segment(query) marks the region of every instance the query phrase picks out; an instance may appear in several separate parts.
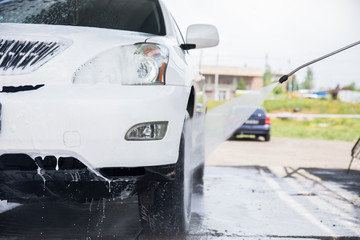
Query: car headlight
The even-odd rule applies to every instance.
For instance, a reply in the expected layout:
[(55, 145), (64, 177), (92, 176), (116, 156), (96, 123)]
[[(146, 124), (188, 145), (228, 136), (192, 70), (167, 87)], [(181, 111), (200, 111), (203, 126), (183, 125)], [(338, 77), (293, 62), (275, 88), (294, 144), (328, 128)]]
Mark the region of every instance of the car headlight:
[(151, 43), (140, 43), (138, 44), (130, 45), (113, 48), (104, 52), (82, 65), (74, 74), (73, 81), (76, 84), (103, 83), (129, 85), (165, 84), (165, 73), (169, 57), (168, 49), (162, 45)]

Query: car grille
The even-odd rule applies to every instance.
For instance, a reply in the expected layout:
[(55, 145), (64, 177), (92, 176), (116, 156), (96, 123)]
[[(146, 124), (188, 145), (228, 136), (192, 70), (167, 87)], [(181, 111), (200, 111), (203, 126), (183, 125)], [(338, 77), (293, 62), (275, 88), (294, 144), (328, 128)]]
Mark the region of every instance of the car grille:
[(52, 57), (66, 47), (66, 44), (50, 41), (46, 42), (42, 41), (11, 40), (0, 39), (0, 75), (7, 75), (30, 72), (35, 70), (39, 67), (45, 63)]

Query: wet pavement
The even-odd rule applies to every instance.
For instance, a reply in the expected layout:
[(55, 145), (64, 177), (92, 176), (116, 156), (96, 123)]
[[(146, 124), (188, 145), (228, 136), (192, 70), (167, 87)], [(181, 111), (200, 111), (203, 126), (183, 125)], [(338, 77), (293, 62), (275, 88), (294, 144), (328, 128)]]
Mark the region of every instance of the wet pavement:
[[(360, 234), (360, 172), (354, 171), (347, 177), (338, 177), (344, 175), (344, 171), (313, 169), (297, 169), (278, 167), (267, 168), (263, 167), (212, 167), (208, 169), (204, 187), (204, 195), (194, 195), (193, 207), (194, 217), (198, 219), (199, 224), (191, 224), (195, 227), (190, 231), (190, 235), (198, 237), (193, 239), (212, 239), (218, 237), (222, 239), (233, 239), (252, 238), (256, 239), (279, 238), (283, 239), (306, 238), (322, 239), (336, 237), (358, 238)], [(199, 236), (210, 236), (212, 238), (203, 238)]]
[[(209, 239), (330, 239), (336, 238), (353, 239), (359, 239), (360, 233), (360, 172), (354, 170), (347, 176), (345, 170), (281, 167), (222, 167), (208, 166), (205, 173), (204, 184), (196, 186), (192, 201), (192, 215), (189, 234), (174, 239), (204, 240)], [(109, 200), (80, 205), (54, 203), (50, 204), (31, 204), (19, 206), (0, 214), (0, 239), (155, 239), (143, 234), (139, 226), (136, 198), (123, 201), (115, 201)], [(7, 206), (2, 201), (2, 210)], [(163, 239), (173, 239), (167, 237)]]

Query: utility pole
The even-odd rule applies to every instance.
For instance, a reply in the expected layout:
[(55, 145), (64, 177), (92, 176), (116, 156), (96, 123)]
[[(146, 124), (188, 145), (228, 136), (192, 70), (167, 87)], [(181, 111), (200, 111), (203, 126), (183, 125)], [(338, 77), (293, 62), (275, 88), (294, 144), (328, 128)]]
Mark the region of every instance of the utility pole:
[(219, 53), (217, 53), (216, 60), (215, 76), (214, 83), (214, 95), (215, 93), (214, 99), (215, 101), (219, 101), (219, 99), (218, 85), (219, 79)]

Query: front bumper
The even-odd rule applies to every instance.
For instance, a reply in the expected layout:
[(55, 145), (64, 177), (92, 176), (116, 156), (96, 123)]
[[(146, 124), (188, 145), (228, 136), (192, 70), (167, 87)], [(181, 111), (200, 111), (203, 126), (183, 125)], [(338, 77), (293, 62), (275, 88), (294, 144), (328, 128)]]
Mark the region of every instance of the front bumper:
[[(45, 86), (37, 90), (17, 93), (0, 93), (0, 101), (2, 105), (0, 143), (0, 156), (4, 154), (15, 153), (27, 154), (34, 159), (38, 157), (43, 158), (47, 156), (62, 157), (74, 157), (91, 169), (111, 167), (140, 167), (173, 164), (177, 162), (180, 140), (187, 101), (190, 89), (182, 86), (133, 86), (99, 85), (57, 85)], [(161, 140), (155, 141), (125, 141), (125, 134), (135, 124), (156, 121), (168, 121), (167, 135)]]
[[(58, 169), (51, 162), (52, 158), (46, 157), (44, 160), (39, 158), (33, 159), (24, 154), (5, 154), (0, 157), (0, 199), (22, 203), (44, 201), (66, 201), (87, 202), (95, 199), (110, 198), (125, 198), (136, 195), (145, 191), (155, 184), (165, 181), (172, 181), (175, 176), (175, 164), (170, 165), (135, 168), (120, 168), (90, 169), (74, 158), (59, 158)], [(18, 163), (14, 165), (11, 160)]]

